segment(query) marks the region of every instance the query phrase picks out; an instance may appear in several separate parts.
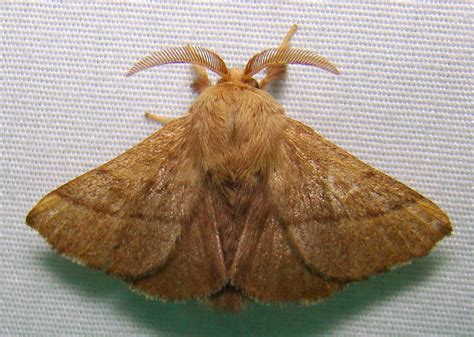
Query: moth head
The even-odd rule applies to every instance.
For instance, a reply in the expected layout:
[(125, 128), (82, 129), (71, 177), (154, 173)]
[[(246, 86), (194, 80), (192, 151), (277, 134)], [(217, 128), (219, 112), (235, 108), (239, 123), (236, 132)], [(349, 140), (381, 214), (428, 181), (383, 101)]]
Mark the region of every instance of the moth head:
[(250, 76), (246, 75), (243, 69), (239, 68), (231, 68), (228, 73), (224, 76), (217, 82), (218, 84), (223, 83), (233, 83), (239, 85), (239, 84), (243, 84), (248, 85), (255, 88), (260, 88), (258, 81), (253, 78)]

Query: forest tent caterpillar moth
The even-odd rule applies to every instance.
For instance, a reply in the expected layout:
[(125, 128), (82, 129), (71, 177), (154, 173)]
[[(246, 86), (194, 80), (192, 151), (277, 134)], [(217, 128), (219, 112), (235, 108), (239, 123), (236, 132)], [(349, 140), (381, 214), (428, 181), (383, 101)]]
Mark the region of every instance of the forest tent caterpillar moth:
[[(218, 309), (239, 312), (248, 298), (267, 303), (312, 302), (326, 298), (350, 282), (358, 281), (426, 254), (452, 229), (447, 215), (431, 201), (399, 182), (367, 165), (323, 138), (307, 126), (286, 116), (283, 108), (264, 88), (284, 75), (289, 63), (315, 66), (337, 74), (338, 70), (330, 61), (309, 51), (289, 47), (289, 40), (297, 28), (293, 25), (280, 47), (267, 49), (253, 56), (243, 69), (229, 68), (217, 54), (205, 48), (188, 46), (159, 51), (140, 61), (130, 69), (128, 75), (162, 64), (173, 63), (189, 63), (195, 66), (197, 77), (191, 86), (199, 95), (185, 116), (170, 121), (161, 117), (154, 117), (166, 125), (136, 146), (107, 163), (69, 182), (46, 195), (28, 214), (26, 222), (40, 233), (58, 251), (92, 268), (105, 269), (108, 274), (122, 278), (134, 289), (149, 296), (169, 300), (201, 299)], [(221, 76), (216, 84), (212, 85), (205, 68)], [(266, 76), (260, 81), (254, 80), (253, 75), (267, 69)]]

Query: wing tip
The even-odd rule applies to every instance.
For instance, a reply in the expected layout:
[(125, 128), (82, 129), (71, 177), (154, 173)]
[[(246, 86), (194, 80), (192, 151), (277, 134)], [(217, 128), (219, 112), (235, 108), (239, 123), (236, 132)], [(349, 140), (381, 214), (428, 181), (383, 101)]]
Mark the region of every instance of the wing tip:
[(428, 199), (424, 198), (417, 201), (417, 205), (422, 209), (429, 214), (434, 218), (431, 224), (435, 230), (442, 234), (441, 238), (437, 241), (441, 240), (444, 236), (448, 236), (452, 234), (453, 228), (451, 221), (446, 213), (437, 205), (433, 202)]
[(37, 220), (39, 215), (50, 209), (54, 207), (61, 198), (62, 197), (56, 195), (53, 191), (42, 198), (29, 212), (26, 217), (25, 221), (27, 225), (33, 228), (37, 229), (39, 224)]

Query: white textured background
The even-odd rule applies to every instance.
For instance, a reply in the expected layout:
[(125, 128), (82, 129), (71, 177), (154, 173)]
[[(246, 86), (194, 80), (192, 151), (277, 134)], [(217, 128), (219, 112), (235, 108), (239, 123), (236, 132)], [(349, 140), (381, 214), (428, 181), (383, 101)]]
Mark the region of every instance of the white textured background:
[[(222, 4), (125, 4), (119, 5), (1, 4), (2, 24), (2, 157), (0, 229), (0, 336), (74, 336), (127, 336), (134, 335), (179, 336), (307, 336), (386, 335), (394, 336), (473, 335), (473, 179), (473, 4), (317, 4), (257, 5), (243, 2)], [(168, 304), (146, 300), (128, 290), (121, 282), (76, 265), (52, 252), (38, 234), (24, 224), (25, 214), (44, 193), (117, 155), (159, 128), (142, 116), (145, 109), (173, 117), (184, 113), (194, 98), (188, 88), (191, 78), (189, 65), (162, 66), (127, 79), (123, 74), (135, 60), (164, 47), (194, 44), (214, 49), (232, 66), (242, 65), (255, 52), (278, 45), (292, 22), (301, 25), (292, 45), (317, 51), (334, 61), (344, 72), (338, 77), (313, 68), (291, 66), (289, 78), (275, 92), (289, 115), (307, 123), (339, 145), (433, 199), (452, 217), (455, 235), (442, 241), (432, 255), (402, 268), (355, 285), (327, 301), (313, 307), (290, 306), (282, 308), (258, 305), (237, 316), (216, 314), (194, 303)]]

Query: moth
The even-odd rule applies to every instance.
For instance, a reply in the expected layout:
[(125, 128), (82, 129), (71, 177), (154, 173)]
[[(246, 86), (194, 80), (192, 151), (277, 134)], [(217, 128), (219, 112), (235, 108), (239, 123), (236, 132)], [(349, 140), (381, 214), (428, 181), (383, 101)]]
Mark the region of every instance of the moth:
[[(80, 263), (123, 279), (133, 289), (150, 297), (173, 301), (199, 299), (219, 310), (238, 312), (248, 300), (270, 303), (311, 303), (328, 297), (350, 284), (427, 254), (452, 228), (447, 215), (434, 203), (403, 184), (369, 166), (325, 139), (307, 126), (286, 116), (283, 107), (265, 89), (271, 83), (281, 78), (290, 64), (316, 66), (338, 75), (338, 69), (327, 59), (310, 51), (291, 47), (289, 41), (296, 29), (293, 25), (279, 47), (266, 49), (250, 58), (244, 68), (228, 68), (219, 55), (205, 48), (192, 46), (178, 47), (159, 51), (138, 62), (129, 70), (128, 75), (159, 65), (174, 63), (191, 63), (198, 73), (192, 85), (198, 96), (185, 116), (172, 120), (154, 116), (165, 125), (140, 143), (111, 161), (76, 178), (43, 197), (26, 217), (27, 224), (35, 229), (59, 252)], [(212, 85), (206, 69), (219, 75), (219, 80)], [(258, 82), (253, 76), (265, 69), (267, 74)]]

